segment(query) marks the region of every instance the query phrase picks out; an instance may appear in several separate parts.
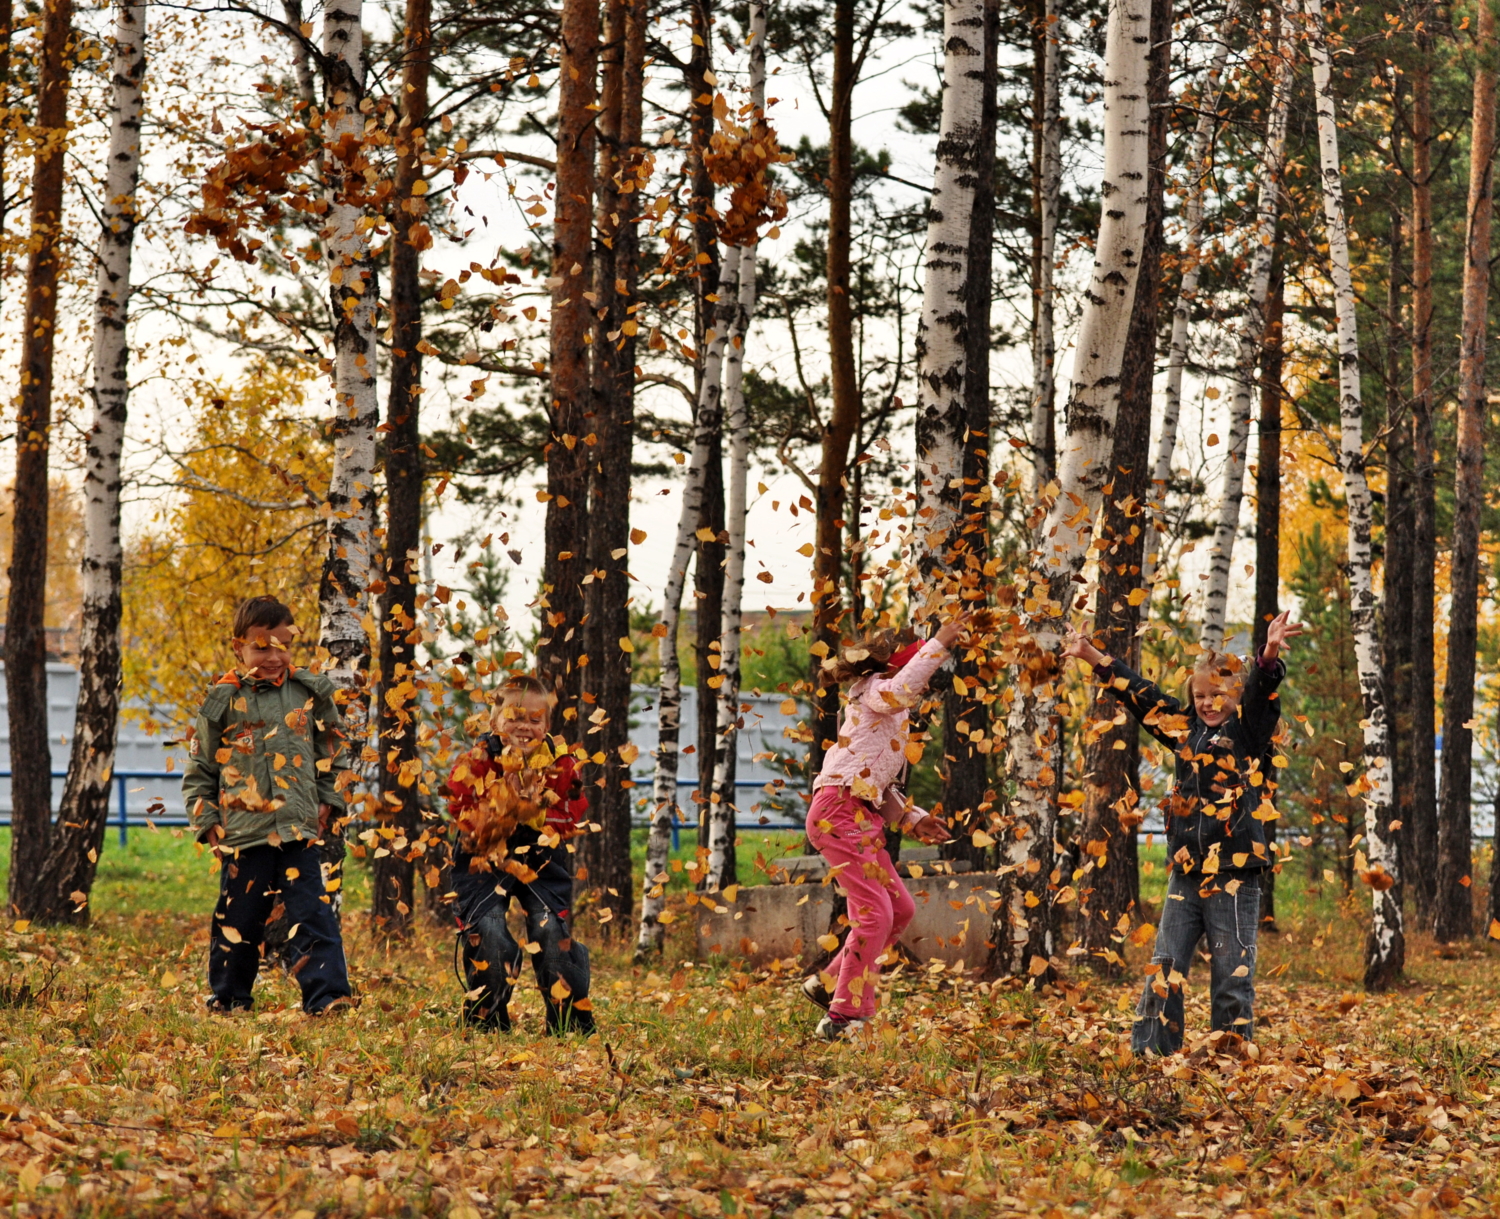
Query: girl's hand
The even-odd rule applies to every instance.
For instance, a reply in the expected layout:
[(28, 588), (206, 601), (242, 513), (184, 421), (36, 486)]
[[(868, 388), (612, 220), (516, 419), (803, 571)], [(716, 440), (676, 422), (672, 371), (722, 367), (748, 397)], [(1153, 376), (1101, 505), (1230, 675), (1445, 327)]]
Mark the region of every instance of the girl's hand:
[(1290, 611), (1285, 611), (1273, 618), (1268, 626), (1266, 640), (1263, 651), (1264, 658), (1269, 661), (1275, 660), (1288, 639), (1297, 637), (1306, 630), (1305, 624), (1290, 622)]
[(932, 638), (946, 649), (950, 649), (973, 619), (972, 611), (963, 611), (943, 624)]
[(913, 837), (926, 844), (937, 845), (951, 840), (952, 836), (942, 821), (929, 813), (913, 825), (910, 831)]
[(1067, 640), (1062, 652), (1062, 656), (1080, 659), (1092, 666), (1108, 665), (1112, 658), (1095, 647), (1087, 635), (1073, 627), (1069, 627)]

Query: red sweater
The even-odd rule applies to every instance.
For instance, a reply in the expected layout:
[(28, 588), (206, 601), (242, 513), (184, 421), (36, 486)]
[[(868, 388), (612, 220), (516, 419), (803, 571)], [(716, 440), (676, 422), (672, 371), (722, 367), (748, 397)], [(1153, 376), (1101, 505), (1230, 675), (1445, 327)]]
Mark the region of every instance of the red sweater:
[[(586, 819), (588, 807), (574, 758), (561, 753), (547, 770), (544, 788), (558, 798), (546, 809), (546, 829), (565, 840), (575, 836)], [(478, 792), (484, 789), (483, 779), (498, 768), (502, 744), (495, 734), (484, 734), (471, 751), (464, 755), (455, 766), (446, 784), (447, 804), (450, 816), (456, 816), (475, 806)]]

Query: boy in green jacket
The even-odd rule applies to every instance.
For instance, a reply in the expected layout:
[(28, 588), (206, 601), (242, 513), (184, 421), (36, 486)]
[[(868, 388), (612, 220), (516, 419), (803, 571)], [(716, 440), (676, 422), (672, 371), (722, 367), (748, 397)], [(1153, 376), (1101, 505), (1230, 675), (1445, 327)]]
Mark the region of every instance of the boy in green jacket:
[(239, 663), (212, 687), (192, 729), (183, 792), (192, 829), (222, 858), (221, 891), (211, 924), (208, 1008), (219, 1013), (249, 1010), (267, 922), (284, 912), (294, 929), (288, 952), (292, 972), (303, 992), (303, 1010), (314, 1017), (352, 1005), (340, 928), (324, 886), (317, 843), (332, 821), (345, 813), (334, 770), (343, 743), (342, 723), (328, 678), (292, 666), (289, 652), (295, 633), (291, 611), (272, 596), (257, 596), (240, 603), (234, 618), (232, 647)]

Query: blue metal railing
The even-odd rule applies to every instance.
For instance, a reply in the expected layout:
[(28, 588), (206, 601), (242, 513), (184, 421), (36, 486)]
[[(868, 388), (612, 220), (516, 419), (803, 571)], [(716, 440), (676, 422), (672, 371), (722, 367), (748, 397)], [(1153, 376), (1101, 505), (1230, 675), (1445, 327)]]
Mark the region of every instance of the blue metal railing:
[[(165, 813), (159, 816), (132, 816), (128, 808), (128, 783), (133, 780), (169, 779), (181, 783), (182, 772), (161, 770), (116, 770), (110, 775), (117, 794), (116, 813), (112, 823), (117, 827), (120, 846), (128, 846), (128, 831), (131, 826), (139, 828), (159, 825), (185, 826), (191, 823), (184, 814)], [(764, 788), (767, 782), (763, 780), (736, 780), (736, 789)], [(674, 851), (680, 846), (680, 830), (683, 825), (694, 825), (693, 821), (678, 823), (675, 819), (672, 829)], [(800, 829), (800, 824), (760, 824), (754, 828), (765, 830)], [(697, 787), (697, 780), (678, 778), (677, 785), (679, 789)], [(50, 775), (55, 779), (66, 779), (67, 770), (53, 770)], [(0, 825), (10, 825), (10, 813), (0, 813)], [(0, 779), (11, 778), (10, 768), (0, 770)]]
[[(166, 814), (159, 816), (132, 818), (128, 809), (128, 783), (133, 780), (170, 779), (181, 783), (182, 772), (157, 770), (116, 770), (111, 773), (111, 780), (115, 785), (117, 795), (116, 812), (113, 824), (117, 826), (120, 845), (125, 846), (128, 842), (128, 829), (132, 824), (138, 827), (156, 825), (184, 826), (189, 824), (188, 818), (181, 814)], [(55, 779), (66, 779), (67, 770), (53, 770), (50, 775)], [(10, 825), (10, 813), (0, 813), (0, 825)], [(0, 771), (0, 779), (11, 779), (11, 772), (9, 768)]]

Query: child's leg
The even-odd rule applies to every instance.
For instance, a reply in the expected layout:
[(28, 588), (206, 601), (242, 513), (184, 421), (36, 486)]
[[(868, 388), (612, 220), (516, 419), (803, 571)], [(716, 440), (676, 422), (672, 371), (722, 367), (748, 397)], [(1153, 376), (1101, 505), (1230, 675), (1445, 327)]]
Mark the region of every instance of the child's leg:
[(559, 849), (540, 869), (536, 878), (517, 892), (527, 916), (527, 932), (542, 949), (531, 957), (536, 978), (544, 1000), (547, 1032), (567, 1031), (592, 1032), (593, 1026), (589, 996), (591, 976), (588, 949), (572, 937), (571, 902), (573, 879), (565, 849)]
[(1159, 970), (1147, 978), (1138, 1006), (1132, 1036), (1132, 1048), (1136, 1053), (1149, 1052), (1164, 1055), (1179, 1051), (1183, 1040), (1184, 1004), (1182, 984), (1170, 981), (1174, 971), (1185, 980), (1189, 973), (1192, 954), (1204, 929), (1203, 899), (1198, 896), (1200, 878), (1196, 876), (1183, 877), (1174, 872), (1170, 875), (1152, 960)]
[(1234, 893), (1222, 890), (1205, 900), (1206, 929), (1211, 955), (1211, 1009), (1213, 1029), (1234, 1032), (1246, 1038), (1253, 1038), (1254, 991), (1261, 892), (1260, 876), (1242, 880)]
[(891, 899), (892, 909), (892, 927), (887, 948), (894, 946), (911, 922), (915, 914), (915, 902), (907, 888), (898, 875), (896, 867), (887, 850), (882, 849), (878, 858), (887, 873), (888, 879), (886, 887)]
[[(227, 1009), (249, 1009), (253, 1006), (252, 989), (257, 976), (266, 922), (272, 910), (275, 869), (274, 849), (268, 846), (248, 848), (222, 860), (220, 896), (210, 925), (209, 982), (213, 1002)], [(234, 937), (226, 936), (225, 929), (233, 929)]]
[(837, 789), (823, 788), (818, 791), (806, 820), (810, 841), (830, 864), (840, 868), (836, 879), (846, 895), (850, 928), (844, 944), (828, 969), (837, 978), (829, 1014), (841, 1017), (867, 1019), (875, 1013), (876, 999), (877, 960), (889, 945), (894, 923), (893, 896), (886, 886), (893, 870), (884, 848), (884, 826), (867, 806)]
[(290, 924), (297, 928), (288, 945), (288, 958), (293, 962), (290, 971), (302, 990), (304, 1012), (316, 1014), (338, 999), (348, 999), (351, 993), (340, 927), (325, 887), (320, 851), (315, 845), (303, 842), (270, 849), (276, 856), (275, 880)]
[(467, 995), (461, 1009), (465, 1023), (488, 1029), (510, 1030), (509, 1004), (524, 952), (511, 934), (506, 919), (516, 881), (507, 874), (487, 871), (469, 871), (466, 856), (454, 865), (453, 886), (458, 898), (459, 934)]

